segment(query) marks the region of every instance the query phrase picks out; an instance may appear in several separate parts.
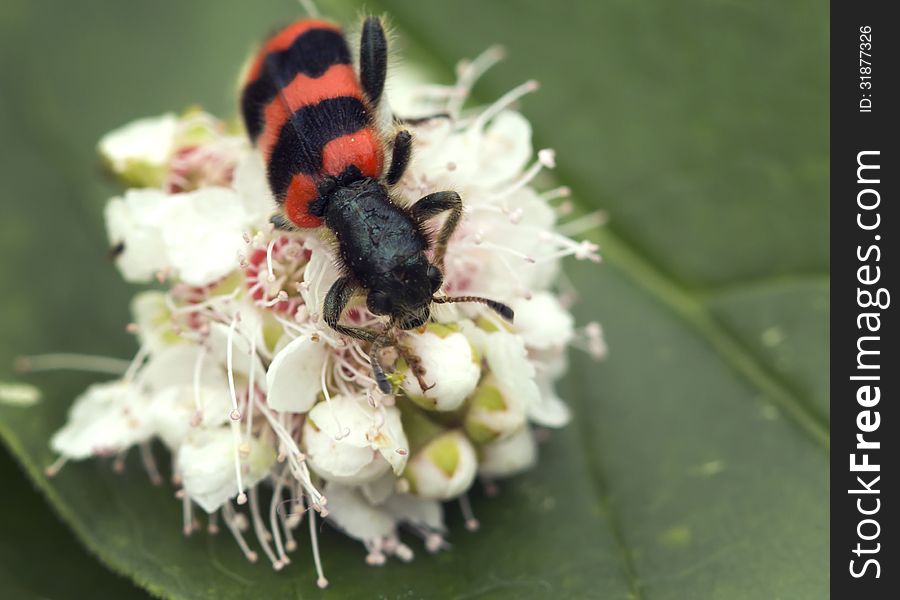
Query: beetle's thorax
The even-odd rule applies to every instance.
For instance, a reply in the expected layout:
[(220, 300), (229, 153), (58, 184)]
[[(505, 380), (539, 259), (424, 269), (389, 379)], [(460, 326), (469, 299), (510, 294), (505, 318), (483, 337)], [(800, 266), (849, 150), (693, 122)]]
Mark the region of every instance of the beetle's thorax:
[(331, 192), (325, 203), (324, 220), (337, 237), (341, 260), (344, 266), (362, 286), (370, 292), (376, 291), (389, 298), (392, 305), (400, 314), (394, 315), (399, 319), (411, 312), (419, 313), (430, 304), (431, 291), (427, 276), (429, 263), (425, 253), (428, 248), (428, 240), (416, 221), (401, 207), (392, 201), (384, 185), (373, 179), (362, 179), (347, 185), (338, 187)]

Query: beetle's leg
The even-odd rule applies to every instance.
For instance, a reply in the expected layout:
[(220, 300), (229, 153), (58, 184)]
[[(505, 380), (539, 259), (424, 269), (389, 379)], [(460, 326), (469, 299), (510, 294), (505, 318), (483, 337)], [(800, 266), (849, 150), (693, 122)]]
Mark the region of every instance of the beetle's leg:
[(274, 227), (276, 229), (280, 231), (296, 231), (297, 227), (283, 214), (279, 213), (274, 215), (270, 217), (270, 222)]
[(402, 130), (395, 136), (390, 167), (386, 177), (386, 181), (388, 185), (393, 185), (399, 181), (403, 175), (409, 163), (412, 149), (412, 135), (406, 130)]
[(416, 378), (420, 388), (423, 393), (435, 386), (435, 384), (427, 384), (424, 378), (426, 371), (421, 364), (421, 359), (410, 350), (401, 344), (397, 344), (395, 347), (398, 353), (405, 361)]
[(446, 211), (450, 211), (436, 238), (434, 253), (434, 261), (437, 267), (443, 272), (444, 268), (444, 259), (447, 243), (458, 225), (462, 214), (462, 202), (460, 196), (454, 191), (444, 191), (430, 194), (423, 197), (414, 204), (411, 210), (414, 218), (420, 223)]
[(383, 92), (385, 82), (387, 66), (387, 39), (379, 17), (368, 17), (364, 23), (362, 31), (360, 49), (360, 80), (364, 91), (369, 101), (373, 107), (377, 107)]
[(343, 325), (339, 323), (341, 317), (351, 298), (359, 289), (359, 285), (348, 276), (338, 278), (328, 292), (324, 300), (323, 315), (327, 324), (338, 333), (372, 343), (369, 353), (372, 369), (379, 388), (384, 394), (392, 394), (392, 387), (386, 376), (378, 357), (380, 349), (387, 345), (388, 339), (384, 332), (379, 332), (363, 328)]

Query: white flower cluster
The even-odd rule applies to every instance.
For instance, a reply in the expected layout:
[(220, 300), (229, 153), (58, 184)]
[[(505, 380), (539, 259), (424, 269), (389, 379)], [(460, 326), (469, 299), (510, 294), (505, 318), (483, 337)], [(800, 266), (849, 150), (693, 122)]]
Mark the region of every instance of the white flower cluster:
[[(104, 137), (99, 150), (113, 171), (133, 187), (106, 206), (107, 231), (123, 278), (140, 284), (157, 279), (166, 289), (138, 293), (132, 307), (140, 350), (121, 379), (91, 386), (73, 405), (67, 423), (51, 440), (62, 461), (100, 455), (121, 456), (136, 445), (153, 479), (159, 479), (148, 444), (158, 438), (173, 455), (173, 475), (183, 502), (185, 534), (196, 529), (195, 506), (208, 513), (211, 532), (223, 521), (251, 561), (257, 557), (243, 536), (250, 527), (276, 570), (288, 564), (296, 527), (307, 518), (320, 585), (326, 585), (316, 544), (317, 515), (366, 545), (368, 562), (381, 565), (390, 554), (408, 561), (413, 553), (397, 534), (400, 527), (422, 538), (430, 552), (446, 546), (442, 502), (458, 498), (471, 528), (477, 526), (465, 495), (477, 477), (488, 483), (531, 467), (538, 455), (532, 426), (561, 427), (570, 413), (553, 389), (566, 367), (565, 348), (575, 342), (602, 354), (602, 340), (596, 323), (578, 330), (555, 288), (561, 258), (569, 255), (598, 261), (595, 246), (559, 234), (556, 221), (565, 208), (565, 188), (539, 193), (531, 185), (540, 170), (554, 166), (552, 150), (540, 150), (532, 164), (531, 125), (509, 106), (536, 85), (527, 82), (484, 110), (461, 110), (474, 80), (499, 56), (493, 51), (460, 67), (457, 85), (441, 87), (392, 82), (394, 101), (411, 115), (445, 111), (449, 116), (414, 125), (415, 157), (396, 193), (409, 203), (433, 191), (457, 189), (465, 203), (465, 217), (447, 248), (444, 293), (480, 295), (506, 302), (516, 311), (512, 326), (479, 305), (436, 306), (432, 323), (401, 335), (398, 349), (385, 359), (394, 394), (381, 394), (371, 373), (367, 343), (337, 335), (322, 320), (323, 298), (339, 272), (327, 230), (279, 231), (268, 222), (276, 207), (268, 189), (261, 158), (239, 131), (199, 111), (137, 121)], [(359, 301), (344, 316), (352, 325), (378, 327), (381, 322)], [(406, 361), (416, 356), (429, 387), (423, 390)]]

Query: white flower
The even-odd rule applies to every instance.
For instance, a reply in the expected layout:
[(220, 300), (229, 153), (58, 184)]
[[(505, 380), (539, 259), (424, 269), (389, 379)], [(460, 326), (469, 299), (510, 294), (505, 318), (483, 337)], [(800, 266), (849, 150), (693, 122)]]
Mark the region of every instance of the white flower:
[(253, 224), (253, 215), (247, 213), (237, 194), (232, 189), (212, 187), (179, 194), (169, 194), (153, 189), (130, 190), (121, 198), (112, 200), (106, 210), (108, 236), (112, 245), (122, 244), (123, 249), (116, 261), (124, 277), (132, 282), (146, 282), (158, 274), (171, 275), (190, 285), (201, 286), (213, 283), (234, 270), (239, 252), (245, 248), (244, 234)]
[(496, 478), (507, 477), (519, 473), (532, 467), (537, 460), (537, 446), (530, 428), (523, 427), (511, 435), (480, 447), (480, 459), (478, 469), (479, 474), (487, 477)]
[(314, 471), (327, 480), (335, 482), (357, 484), (373, 481), (391, 469), (398, 474), (402, 472), (407, 460), (408, 444), (400, 419), (400, 412), (394, 407), (373, 408), (364, 397), (334, 396), (330, 401), (324, 400), (313, 407), (306, 419), (303, 430), (303, 448)]
[(52, 449), (68, 459), (83, 459), (93, 455), (106, 455), (122, 451), (133, 445), (146, 440), (152, 436), (151, 423), (147, 417), (148, 397), (134, 386), (120, 381), (93, 384), (76, 400), (69, 412), (67, 424), (55, 434), (51, 440)]
[(440, 325), (432, 324), (423, 333), (409, 335), (405, 344), (421, 362), (419, 366), (424, 372), (423, 376), (427, 385), (431, 386), (423, 393), (416, 377), (411, 373), (407, 373), (402, 385), (408, 396), (421, 406), (429, 410), (446, 411), (456, 410), (474, 390), (478, 382), (481, 371), (478, 358), (467, 338), (461, 333)]
[(477, 472), (477, 459), (474, 447), (461, 431), (450, 431), (431, 441), (411, 458), (404, 476), (410, 482), (410, 491), (416, 495), (426, 499), (447, 500), (460, 496), (471, 486)]
[(213, 512), (218, 509), (230, 499), (239, 495), (244, 489), (253, 487), (261, 480), (267, 476), (276, 459), (274, 450), (270, 445), (257, 438), (252, 438), (247, 442), (246, 457), (240, 461), (243, 487), (239, 486), (237, 475), (234, 465), (234, 454), (240, 451), (235, 447), (234, 438), (229, 428), (218, 428), (211, 430), (201, 430), (189, 436), (179, 448), (176, 461), (176, 466), (182, 478), (185, 491), (191, 499), (208, 512)]

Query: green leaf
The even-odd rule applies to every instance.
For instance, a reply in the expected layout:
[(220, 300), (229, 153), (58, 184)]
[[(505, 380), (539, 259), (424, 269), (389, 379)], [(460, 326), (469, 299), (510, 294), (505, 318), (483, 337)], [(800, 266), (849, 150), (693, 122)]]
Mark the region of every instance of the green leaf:
[[(326, 528), (322, 533), (325, 568), (337, 597), (818, 598), (827, 595), (828, 501), (827, 7), (805, 0), (788, 5), (770, 0), (721, 3), (607, 2), (434, 3), (383, 0), (367, 7), (389, 12), (408, 51), (426, 54), (444, 67), (499, 41), (511, 56), (476, 89), (481, 98), (492, 98), (529, 77), (542, 81), (542, 91), (522, 102), (540, 144), (557, 148), (560, 180), (572, 186), (581, 205), (607, 210), (611, 223), (599, 233), (605, 265), (572, 265), (571, 275), (581, 292), (580, 317), (602, 321), (611, 351), (599, 366), (578, 354), (565, 390), (577, 414), (574, 423), (544, 444), (539, 468), (503, 486), (499, 499), (475, 499), (483, 530), (468, 534), (451, 506), (453, 551), (376, 569), (364, 566), (362, 549)], [(133, 347), (123, 331), (129, 290), (104, 260), (101, 204), (110, 191), (93, 172), (93, 145), (103, 132), (131, 119), (197, 102), (224, 113), (234, 105), (230, 83), (248, 47), (272, 25), (297, 13), (291, 2), (261, 7), (235, 1), (132, 3), (91, 0), (72, 6), (13, 0), (0, 9), (0, 65), (13, 83), (2, 88), (0, 117), (5, 193), (0, 276), (4, 291), (0, 345), (0, 380), (17, 379), (8, 366), (15, 355), (53, 350), (127, 356)], [(118, 477), (101, 460), (68, 466), (52, 481), (41, 470), (54, 459), (46, 444), (72, 399), (91, 378), (64, 374), (31, 376), (45, 397), (35, 408), (0, 406), (0, 434), (56, 510), (101, 560), (159, 595), (178, 597), (317, 596), (309, 551), (302, 544), (289, 568), (279, 573), (244, 561), (230, 539), (181, 538), (180, 508), (169, 487), (151, 487), (136, 462)], [(40, 557), (47, 572), (66, 574), (62, 557), (45, 551)], [(12, 589), (37, 585), (23, 578)]]

